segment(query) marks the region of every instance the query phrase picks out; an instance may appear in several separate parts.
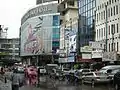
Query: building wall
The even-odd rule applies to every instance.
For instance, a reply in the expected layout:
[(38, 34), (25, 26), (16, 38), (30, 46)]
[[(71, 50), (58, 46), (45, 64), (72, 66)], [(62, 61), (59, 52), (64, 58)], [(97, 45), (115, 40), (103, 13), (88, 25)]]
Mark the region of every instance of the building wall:
[(71, 30), (76, 32), (78, 29), (78, 11), (77, 0), (71, 0), (73, 1), (69, 0), (58, 0), (58, 4), (59, 2), (58, 7), (58, 11), (59, 11), (61, 16), (60, 21), (61, 21), (60, 24), (60, 49), (64, 49), (66, 53), (67, 53), (70, 47), (69, 44), (69, 33), (71, 33)]
[(14, 60), (18, 60), (19, 61), (20, 60), (19, 53), (20, 53), (19, 50), (19, 38), (10, 38), (12, 39), (4, 38), (0, 38), (0, 59), (3, 60), (12, 60), (10, 59)]
[[(119, 29), (120, 22), (119, 18), (120, 12), (120, 5), (119, 7), (120, 1), (118, 0), (97, 0), (96, 11), (96, 41), (101, 42), (102, 42), (102, 48), (103, 46), (105, 50), (106, 42), (106, 36), (107, 38), (107, 52), (117, 51), (118, 53), (120, 50), (120, 42), (119, 44), (120, 40), (120, 27)], [(107, 29), (106, 26), (106, 19), (107, 21)], [(105, 5), (107, 5), (107, 9), (106, 9)], [(106, 16), (106, 12), (107, 10), (107, 15)]]
[(39, 4), (47, 2), (56, 1), (58, 0), (36, 0), (36, 4)]
[[(21, 50), (20, 55), (23, 56), (29, 56), (40, 55), (44, 53), (42, 52), (46, 53), (46, 55), (53, 53), (51, 52), (56, 52), (59, 47), (59, 39), (60, 37), (59, 32), (60, 34), (59, 27), (60, 22), (59, 24), (60, 19), (59, 16), (61, 14), (57, 13), (57, 3), (58, 5), (57, 1), (52, 1), (54, 2), (47, 3), (43, 3), (36, 6), (27, 11), (25, 15), (22, 17), (21, 22), (21, 27), (20, 34), (21, 42), (20, 40), (21, 45), (20, 50)], [(31, 13), (32, 12), (34, 13)]]

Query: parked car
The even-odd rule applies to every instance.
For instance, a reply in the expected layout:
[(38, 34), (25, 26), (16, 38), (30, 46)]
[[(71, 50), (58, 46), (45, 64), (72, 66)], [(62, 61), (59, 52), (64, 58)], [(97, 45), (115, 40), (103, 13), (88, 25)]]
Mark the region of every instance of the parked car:
[(90, 72), (86, 74), (82, 77), (83, 84), (84, 83), (91, 83), (92, 86), (94, 86), (94, 84), (99, 83), (108, 83), (110, 81), (109, 76), (103, 73), (97, 72)]
[(114, 76), (113, 83), (114, 81), (114, 86), (115, 90), (120, 90), (120, 72), (117, 72)]
[(119, 69), (120, 69), (120, 65), (109, 65), (107, 66), (106, 66), (100, 69), (99, 72), (106, 73), (106, 74), (112, 72), (112, 70)]

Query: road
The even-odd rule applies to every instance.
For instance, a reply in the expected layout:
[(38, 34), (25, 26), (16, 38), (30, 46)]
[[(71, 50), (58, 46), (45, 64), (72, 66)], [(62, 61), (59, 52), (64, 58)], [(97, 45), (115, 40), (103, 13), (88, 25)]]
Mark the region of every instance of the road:
[[(60, 81), (51, 79), (47, 80), (45, 77), (41, 77), (40, 80), (40, 86), (39, 87), (35, 86), (26, 85), (20, 88), (20, 90), (114, 90), (112, 86), (109, 84), (101, 85), (97, 85), (94, 87), (90, 87), (92, 86), (88, 84), (78, 85), (68, 84), (64, 82), (66, 81)], [(10, 90), (10, 86), (12, 86), (10, 84), (12, 83), (9, 82), (6, 84), (9, 88), (5, 89), (0, 89), (1, 90)], [(5, 86), (5, 85), (0, 83), (0, 87), (3, 87), (1, 85)], [(9, 74), (10, 76), (10, 73)]]
[(96, 87), (91, 87), (91, 85), (90, 84), (76, 85), (70, 84), (66, 84), (65, 81), (57, 81), (56, 79), (56, 81), (52, 79), (50, 80), (51, 79), (47, 80), (47, 83), (46, 80), (43, 76), (41, 79), (40, 86), (39, 88), (37, 87), (32, 86), (28, 87), (30, 86), (25, 86), (20, 89), (21, 90), (114, 90), (112, 86), (110, 84), (98, 85), (94, 86)]

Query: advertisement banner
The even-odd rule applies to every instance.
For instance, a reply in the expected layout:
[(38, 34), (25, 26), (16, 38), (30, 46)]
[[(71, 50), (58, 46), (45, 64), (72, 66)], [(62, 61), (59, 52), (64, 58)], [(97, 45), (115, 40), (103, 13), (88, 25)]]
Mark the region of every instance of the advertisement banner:
[(21, 56), (34, 55), (38, 55), (44, 53), (42, 52), (47, 53), (53, 52), (52, 51), (52, 31), (53, 33), (52, 29), (56, 27), (53, 27), (52, 23), (53, 25), (53, 18), (54, 14), (52, 15), (53, 14), (48, 15), (50, 14), (46, 15), (42, 16), (43, 15), (37, 16), (33, 18), (28, 19), (21, 27), (21, 50), (20, 54)]

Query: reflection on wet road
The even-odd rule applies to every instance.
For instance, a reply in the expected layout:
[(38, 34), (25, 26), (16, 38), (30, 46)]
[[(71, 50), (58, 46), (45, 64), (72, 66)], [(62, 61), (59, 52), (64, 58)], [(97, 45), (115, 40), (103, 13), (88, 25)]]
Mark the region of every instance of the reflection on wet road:
[[(34, 87), (36, 86), (29, 87), (31, 86), (26, 86), (20, 89), (21, 90), (114, 90), (110, 84), (100, 85), (96, 85), (95, 87), (91, 87), (91, 85), (90, 84), (76, 85), (70, 84), (66, 84), (66, 82), (65, 81), (61, 81), (50, 79), (46, 81), (45, 79), (42, 79), (40, 83), (40, 87)], [(55, 84), (55, 88), (54, 86)]]
[[(50, 85), (52, 85), (56, 83), (55, 87), (56, 86), (57, 87), (53, 89), (52, 87), (52, 90), (114, 90), (112, 86), (110, 85), (112, 84), (108, 84), (100, 85), (99, 84), (94, 87), (90, 87), (92, 86), (89, 84), (76, 85), (70, 84), (66, 84), (66, 82), (65, 81), (61, 81), (55, 80), (57, 81), (53, 80), (48, 80), (46, 84), (49, 82), (54, 83)], [(48, 84), (48, 86), (46, 85), (48, 88), (49, 86)], [(51, 88), (47, 89), (48, 90)], [(42, 82), (41, 81), (41, 83), (42, 83)], [(44, 82), (44, 84), (45, 84), (45, 83)]]

